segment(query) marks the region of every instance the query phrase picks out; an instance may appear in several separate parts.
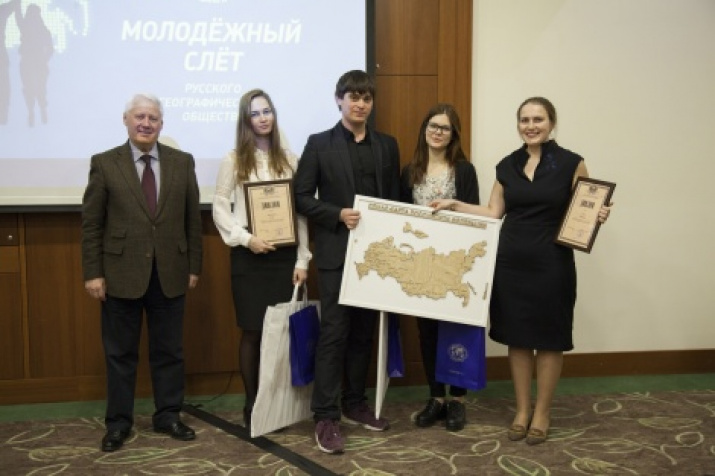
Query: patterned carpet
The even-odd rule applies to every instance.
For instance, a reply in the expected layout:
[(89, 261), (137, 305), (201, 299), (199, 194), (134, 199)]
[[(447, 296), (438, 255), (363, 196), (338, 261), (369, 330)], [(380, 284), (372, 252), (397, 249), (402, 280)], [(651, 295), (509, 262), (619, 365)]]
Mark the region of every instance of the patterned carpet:
[[(387, 403), (383, 413), (391, 422), (393, 428), (381, 434), (341, 424), (348, 445), (344, 455), (325, 455), (316, 450), (311, 421), (302, 422), (268, 438), (282, 447), (310, 459), (333, 473), (356, 476), (419, 475), (698, 475), (715, 475), (715, 390), (561, 396), (555, 400), (549, 442), (533, 447), (506, 439), (506, 429), (513, 415), (512, 400), (500, 398), (471, 398), (468, 404), (469, 425), (460, 433), (449, 433), (441, 426), (418, 430), (410, 420), (422, 404)], [(5, 475), (270, 475), (283, 476), (305, 474), (301, 469), (189, 414), (183, 420), (197, 430), (198, 438), (192, 442), (182, 443), (152, 432), (149, 417), (144, 415), (137, 418), (135, 430), (123, 449), (114, 453), (101, 453), (98, 446), (104, 432), (101, 417), (0, 423), (0, 474)], [(240, 422), (239, 411), (217, 415), (231, 422)]]

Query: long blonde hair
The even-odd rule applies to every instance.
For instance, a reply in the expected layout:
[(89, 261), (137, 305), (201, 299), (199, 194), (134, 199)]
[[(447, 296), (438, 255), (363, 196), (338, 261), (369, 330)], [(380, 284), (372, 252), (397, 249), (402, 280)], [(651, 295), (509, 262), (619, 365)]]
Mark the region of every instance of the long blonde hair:
[(273, 113), (273, 126), (269, 137), (270, 147), (268, 152), (269, 160), (269, 167), (275, 177), (281, 177), (288, 170), (292, 170), (284, 150), (281, 146), (278, 124), (277, 112), (269, 95), (261, 89), (254, 89), (245, 93), (241, 98), (239, 104), (239, 117), (237, 123), (236, 136), (235, 159), (236, 180), (240, 183), (248, 181), (252, 172), (257, 172), (255, 155), (256, 143), (256, 138), (251, 121), (251, 102), (258, 97), (262, 97), (266, 99)]

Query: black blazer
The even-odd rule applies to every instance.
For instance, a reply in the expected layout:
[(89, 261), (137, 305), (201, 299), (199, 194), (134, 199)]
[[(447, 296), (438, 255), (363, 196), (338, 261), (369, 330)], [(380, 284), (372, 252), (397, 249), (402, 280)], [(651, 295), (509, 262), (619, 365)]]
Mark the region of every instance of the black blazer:
[[(353, 208), (355, 196), (354, 174), (346, 140), (340, 122), (331, 129), (310, 136), (302, 155), (294, 179), (294, 190), (297, 212), (307, 217), (313, 227), (315, 244), (314, 249), (314, 259), (318, 269), (338, 269), (344, 264), (349, 230), (339, 219), (341, 208)], [(395, 138), (389, 135), (380, 133), (368, 128), (373, 155), (375, 160), (378, 198), (399, 201), (399, 150)]]
[[(455, 165), (455, 177), (456, 199), (463, 202), (473, 204), (479, 204), (479, 189), (477, 176), (475, 167), (472, 163), (466, 160), (458, 160)], [(402, 171), (400, 179), (400, 201), (407, 203), (413, 203), (413, 188), (409, 183), (411, 164), (407, 164)]]

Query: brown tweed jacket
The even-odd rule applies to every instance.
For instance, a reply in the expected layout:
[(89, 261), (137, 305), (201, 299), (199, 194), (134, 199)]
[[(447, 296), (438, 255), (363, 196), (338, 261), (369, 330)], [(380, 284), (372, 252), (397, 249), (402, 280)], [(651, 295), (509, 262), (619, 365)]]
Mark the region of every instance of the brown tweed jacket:
[(199, 192), (194, 167), (194, 159), (190, 154), (159, 144), (160, 172), (160, 187), (156, 215), (150, 217), (128, 141), (123, 145), (93, 156), (91, 160), (88, 185), (84, 193), (82, 212), (82, 258), (84, 281), (104, 276), (109, 296), (121, 298), (139, 298), (146, 292), (151, 275), (152, 263), (155, 258), (162, 290), (167, 297), (175, 297), (185, 293), (188, 286), (189, 274), (200, 275), (202, 259), (201, 220), (199, 206)]

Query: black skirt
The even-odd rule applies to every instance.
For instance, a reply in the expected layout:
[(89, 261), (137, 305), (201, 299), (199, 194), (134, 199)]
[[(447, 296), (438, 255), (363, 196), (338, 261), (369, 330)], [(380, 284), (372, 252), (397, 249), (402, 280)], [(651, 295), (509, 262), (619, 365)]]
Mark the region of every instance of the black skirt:
[(290, 301), (293, 290), (292, 277), (296, 262), (297, 252), (297, 247), (282, 247), (266, 254), (255, 254), (248, 248), (241, 246), (231, 248), (231, 284), (237, 325), (243, 330), (254, 331), (262, 330), (266, 308), (276, 304)]

